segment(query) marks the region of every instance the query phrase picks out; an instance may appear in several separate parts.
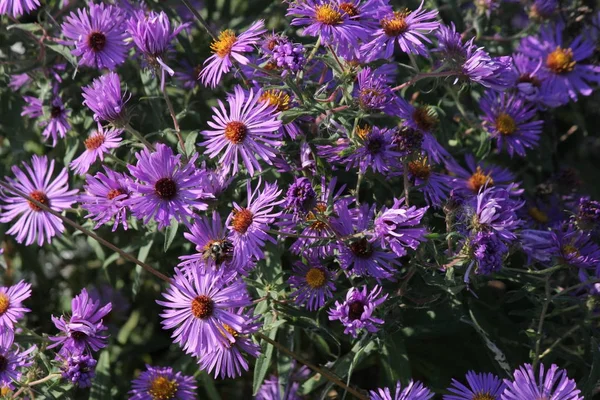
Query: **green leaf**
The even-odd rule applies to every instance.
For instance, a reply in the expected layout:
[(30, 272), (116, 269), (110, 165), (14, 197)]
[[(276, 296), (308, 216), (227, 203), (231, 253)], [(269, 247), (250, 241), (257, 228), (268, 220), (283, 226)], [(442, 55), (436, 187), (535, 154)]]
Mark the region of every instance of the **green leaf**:
[[(266, 342), (263, 342), (262, 347), (262, 353), (258, 358), (255, 365), (253, 383), (253, 395), (256, 396), (265, 378), (268, 371), (273, 354), (274, 346)], [(270, 339), (275, 340), (278, 328), (278, 326), (274, 324), (274, 328), (270, 331), (268, 335)], [(276, 321), (272, 321), (273, 323)]]
[(10, 25), (5, 29), (9, 30), (13, 29), (17, 29), (29, 32), (34, 32), (43, 30), (42, 29), (42, 28), (39, 24), (35, 23), (24, 23), (20, 24), (16, 24)]
[(45, 44), (45, 46), (57, 53), (61, 55), (71, 64), (77, 69), (78, 65), (77, 61), (73, 55), (71, 53), (69, 48), (63, 45), (53, 44)]
[(100, 354), (96, 367), (95, 376), (90, 392), (89, 400), (111, 400), (112, 398), (111, 394), (110, 363), (110, 356), (108, 350), (103, 350)]
[(150, 239), (144, 246), (140, 247), (137, 258), (142, 262), (145, 262), (152, 247), (154, 240)]
[(381, 360), (384, 372), (388, 381), (392, 383), (400, 380), (403, 384), (407, 384), (412, 375), (411, 372), (410, 360), (409, 360), (403, 334), (399, 332), (397, 333), (386, 337), (381, 350)]
[(166, 228), (165, 235), (164, 248), (164, 252), (168, 252), (167, 251), (173, 242), (177, 234), (179, 223), (177, 220), (173, 220), (170, 226)]
[(100, 261), (104, 261), (106, 257), (105, 254), (103, 247), (94, 239), (90, 237), (87, 237), (87, 241), (90, 246), (94, 251), (96, 255), (96, 256)]
[(187, 136), (185, 140), (185, 151), (188, 156), (190, 156), (196, 152), (196, 143), (198, 135), (198, 131), (193, 131), (195, 132), (190, 132)]
[(222, 400), (215, 386), (213, 378), (208, 374), (204, 371), (200, 371), (200, 379), (204, 388), (206, 393), (209, 400)]

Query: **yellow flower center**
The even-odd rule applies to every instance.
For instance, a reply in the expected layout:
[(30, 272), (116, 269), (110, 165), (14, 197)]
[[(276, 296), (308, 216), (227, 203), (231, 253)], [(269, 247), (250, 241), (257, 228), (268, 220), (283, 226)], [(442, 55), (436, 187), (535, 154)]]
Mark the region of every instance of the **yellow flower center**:
[(234, 31), (228, 29), (219, 33), (218, 39), (214, 40), (210, 47), (213, 53), (222, 58), (223, 58), (231, 53), (231, 50), (237, 39)]
[(240, 210), (234, 210), (234, 215), (232, 219), (232, 225), (234, 230), (239, 233), (242, 234), (246, 233), (248, 229), (251, 225), (253, 221), (253, 213), (245, 208)]
[(406, 21), (406, 17), (411, 13), (407, 8), (406, 10), (393, 13), (393, 16), (384, 18), (379, 22), (384, 31), (386, 35), (391, 36), (397, 36), (407, 31), (409, 26)]
[(494, 182), (489, 173), (487, 176), (483, 172), (480, 166), (477, 166), (476, 170), (468, 180), (468, 185), (471, 190), (475, 192), (479, 192), (480, 188), (486, 185), (490, 187), (494, 185)]
[[(311, 211), (311, 212), (307, 213), (306, 221), (311, 223), (311, 229), (318, 231), (322, 231), (327, 228), (327, 224), (317, 218), (315, 213)], [(327, 204), (320, 202), (314, 207), (318, 214), (323, 214), (327, 209)], [(321, 216), (325, 219), (327, 217)]]
[(476, 393), (472, 398), (472, 400), (497, 400), (495, 396), (494, 396), (488, 392), (479, 392), (481, 393)]
[(372, 126), (366, 125), (365, 126), (356, 128), (356, 132), (357, 136), (361, 138), (363, 140), (365, 140), (371, 132), (372, 128), (370, 127)]
[(263, 92), (259, 99), (260, 101), (269, 103), (270, 105), (274, 107), (280, 112), (288, 110), (291, 108), (290, 103), (290, 96), (284, 92), (280, 90), (268, 90)]
[(306, 274), (305, 278), (307, 283), (311, 288), (315, 289), (320, 288), (324, 286), (326, 279), (325, 272), (318, 268), (311, 268)]
[(496, 129), (503, 135), (507, 136), (511, 135), (516, 131), (517, 127), (515, 120), (508, 114), (503, 112), (499, 114), (495, 121)]
[(431, 113), (429, 107), (425, 106), (421, 107), (417, 107), (413, 113), (413, 118), (419, 129), (425, 132), (431, 131), (436, 125), (438, 121), (435, 115)]
[(7, 396), (12, 393), (12, 391), (8, 386), (4, 386), (0, 388), (0, 397), (5, 396)]
[(427, 157), (422, 157), (414, 161), (408, 162), (408, 168), (410, 172), (413, 176), (422, 180), (427, 180), (431, 173), (431, 168), (428, 162)]
[(2, 316), (8, 309), (10, 305), (10, 300), (8, 296), (4, 293), (0, 293), (0, 316)]
[(233, 121), (226, 124), (224, 131), (224, 135), (227, 140), (234, 144), (239, 144), (243, 142), (248, 132), (248, 130), (245, 124), (241, 122), (237, 121)]
[(326, 4), (322, 4), (317, 6), (315, 10), (315, 17), (317, 21), (323, 24), (328, 25), (337, 25), (341, 23), (343, 19), (341, 13), (330, 5)]
[(170, 380), (164, 376), (158, 376), (152, 380), (148, 393), (152, 398), (154, 400), (167, 400), (174, 399), (177, 392), (178, 385), (176, 380)]
[(547, 56), (546, 63), (547, 67), (553, 72), (557, 74), (562, 74), (570, 72), (574, 70), (576, 63), (573, 59), (573, 52), (570, 48), (564, 49), (558, 47)]
[(528, 209), (528, 214), (536, 221), (540, 223), (546, 223), (550, 220), (549, 219), (548, 215), (540, 210), (540, 209), (536, 207), (532, 207)]
[(568, 244), (562, 247), (563, 254), (564, 253), (569, 256), (573, 256), (578, 257), (580, 256), (580, 252), (579, 251), (575, 246)]

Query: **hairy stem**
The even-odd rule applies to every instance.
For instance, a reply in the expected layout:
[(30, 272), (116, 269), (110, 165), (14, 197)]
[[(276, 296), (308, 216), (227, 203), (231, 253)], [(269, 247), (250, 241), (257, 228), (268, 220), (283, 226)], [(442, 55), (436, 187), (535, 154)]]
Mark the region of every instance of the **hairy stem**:
[(147, 141), (141, 133), (135, 129), (129, 124), (128, 124), (124, 127), (126, 131), (130, 133), (141, 142), (149, 149), (152, 151), (156, 151), (154, 145)]
[(170, 114), (172, 118), (175, 131), (177, 137), (183, 153), (184, 158), (186, 161), (188, 157), (186, 152), (185, 145), (184, 141), (181, 134), (179, 124), (175, 113), (174, 108), (167, 93), (166, 88), (163, 88), (162, 92)]
[(61, 377), (61, 373), (54, 373), (35, 381), (24, 383), (22, 385), (20, 389), (16, 392), (14, 394), (12, 397), (14, 399), (20, 398), (19, 396), (27, 389), (29, 388), (46, 382)]

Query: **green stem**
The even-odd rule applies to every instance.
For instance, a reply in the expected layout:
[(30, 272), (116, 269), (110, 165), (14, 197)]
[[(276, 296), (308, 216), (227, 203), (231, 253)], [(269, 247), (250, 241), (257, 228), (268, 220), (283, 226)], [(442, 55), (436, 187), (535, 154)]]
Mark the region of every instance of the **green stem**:
[(61, 373), (53, 373), (41, 379), (35, 381), (24, 383), (23, 383), (21, 387), (12, 397), (14, 399), (18, 399), (21, 394), (27, 389), (34, 386), (44, 383), (51, 380), (56, 379), (61, 377)]
[(181, 0), (182, 2), (190, 11), (199, 22), (201, 25), (211, 37), (214, 40), (216, 40), (217, 36), (206, 21), (195, 9), (189, 2), (188, 0)]
[(149, 149), (152, 151), (155, 151), (155, 147), (149, 142), (148, 142), (140, 132), (136, 130), (129, 124), (125, 125), (125, 130), (130, 133), (141, 142)]
[(542, 332), (544, 323), (547, 313), (549, 305), (552, 299), (550, 295), (550, 279), (551, 275), (547, 275), (545, 282), (545, 297), (540, 316), (537, 331), (537, 337), (535, 345), (535, 352), (534, 357), (532, 365), (534, 372), (540, 360), (540, 351), (543, 333)]

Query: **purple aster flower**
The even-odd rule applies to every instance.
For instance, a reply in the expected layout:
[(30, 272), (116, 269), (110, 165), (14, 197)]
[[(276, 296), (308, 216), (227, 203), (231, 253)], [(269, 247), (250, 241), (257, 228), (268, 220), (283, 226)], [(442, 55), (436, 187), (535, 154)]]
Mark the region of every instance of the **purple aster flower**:
[(233, 341), (226, 340), (222, 342), (222, 346), (216, 346), (211, 352), (203, 353), (199, 361), (200, 368), (210, 374), (214, 369), (214, 377), (228, 378), (235, 378), (241, 376), (242, 371), (248, 371), (249, 367), (243, 353), (245, 353), (255, 358), (260, 356), (261, 347), (252, 341), (251, 335), (259, 330), (260, 324), (255, 322), (258, 316), (252, 317), (248, 315), (244, 315), (241, 308), (237, 313), (246, 319), (241, 330), (237, 331), (227, 324), (223, 325), (225, 330), (235, 338)]
[(199, 268), (200, 270), (225, 268), (230, 272), (244, 272), (246, 266), (253, 265), (246, 259), (242, 259), (238, 250), (228, 238), (227, 233), (218, 212), (213, 211), (212, 216), (200, 217), (195, 219), (191, 227), (190, 232), (183, 233), (185, 238), (195, 245), (196, 254), (180, 256), (181, 263), (178, 265), (185, 267)]
[(86, 175), (86, 183), (84, 186), (85, 194), (81, 196), (81, 207), (89, 212), (86, 218), (92, 218), (96, 223), (94, 229), (98, 229), (101, 226), (110, 222), (114, 217), (114, 222), (112, 230), (114, 232), (120, 223), (126, 231), (128, 229), (127, 216), (127, 207), (125, 203), (129, 197), (130, 193), (128, 188), (131, 183), (131, 178), (121, 173), (116, 172), (104, 166), (104, 173), (99, 172), (94, 175)]
[(0, 0), (0, 15), (8, 15), (13, 18), (18, 18), (22, 15), (31, 12), (40, 7), (40, 0)]
[(62, 378), (68, 381), (72, 384), (81, 388), (91, 387), (95, 374), (95, 370), (97, 362), (90, 354), (68, 354), (65, 358), (61, 367), (62, 373)]
[(264, 189), (260, 191), (261, 181), (260, 180), (254, 192), (252, 192), (250, 179), (247, 182), (247, 203), (246, 207), (242, 207), (234, 202), (232, 211), (227, 219), (226, 224), (230, 232), (229, 239), (233, 242), (234, 248), (239, 249), (241, 259), (250, 260), (251, 258), (262, 259), (265, 257), (262, 249), (266, 241), (277, 242), (267, 232), (275, 221), (282, 213), (274, 211), (275, 207), (283, 203), (284, 199), (278, 200), (282, 192), (276, 184), (272, 184), (266, 183)]
[(14, 344), (14, 332), (9, 329), (3, 329), (0, 333), (0, 367), (0, 387), (7, 386), (8, 388), (12, 388), (13, 381), (19, 381), (22, 375), (21, 370), (32, 365), (33, 356), (31, 353), (37, 349), (35, 345), (24, 351), (21, 351), (19, 347)]
[[(356, 8), (351, 2), (344, 0), (296, 0), (291, 2), (286, 15), (289, 16), (296, 16), (291, 23), (292, 26), (305, 26), (302, 32), (305, 35), (316, 37), (320, 37), (323, 44), (328, 45), (336, 45), (340, 47), (357, 46), (359, 39), (365, 39), (369, 31), (358, 21), (359, 15), (351, 15)], [(343, 5), (343, 4), (349, 4), (352, 8)]]
[(418, 208), (414, 206), (409, 207), (405, 205), (405, 198), (395, 199), (392, 208), (383, 207), (375, 219), (374, 224), (373, 240), (379, 242), (383, 248), (390, 248), (399, 258), (407, 254), (406, 248), (416, 249), (421, 242), (425, 240), (424, 235), (427, 233), (425, 228), (416, 227), (420, 222), (428, 207)]
[(218, 163), (227, 168), (233, 167), (233, 174), (238, 173), (238, 165), (240, 156), (251, 176), (255, 170), (262, 170), (257, 158), (264, 160), (267, 164), (271, 165), (277, 154), (277, 147), (281, 145), (279, 128), (281, 127), (281, 121), (277, 119), (278, 113), (269, 103), (260, 101), (261, 93), (255, 93), (252, 89), (246, 94), (242, 86), (236, 85), (234, 92), (228, 99), (229, 113), (220, 99), (218, 102), (220, 107), (213, 107), (213, 121), (208, 121), (208, 125), (213, 129), (200, 132), (208, 139), (202, 145), (207, 147), (209, 157), (214, 158), (223, 151)]
[(171, 148), (159, 142), (156, 146), (156, 151), (152, 152), (146, 148), (135, 154), (138, 161), (135, 166), (128, 166), (130, 173), (137, 181), (130, 184), (131, 197), (124, 203), (130, 207), (133, 214), (145, 223), (152, 219), (158, 222), (159, 229), (169, 226), (173, 218), (180, 222), (185, 222), (186, 218), (195, 216), (193, 209), (206, 210), (208, 206), (205, 200), (211, 195), (204, 192), (202, 177), (197, 175), (194, 164), (198, 156), (196, 153), (185, 165), (181, 160), (181, 154), (174, 155)]
[(483, 190), (473, 199), (467, 207), (468, 211), (465, 213), (466, 223), (471, 225), (473, 230), (487, 232), (492, 232), (504, 241), (512, 241), (517, 238), (514, 232), (522, 223), (516, 212), (519, 209), (524, 205), (524, 202), (513, 199), (511, 193), (511, 187), (506, 189), (493, 187)]
[[(55, 180), (51, 181), (55, 163), (53, 159), (49, 164), (47, 157), (34, 155), (31, 162), (31, 168), (28, 164), (22, 163), (26, 173), (19, 167), (13, 166), (12, 171), (16, 179), (8, 177), (5, 178), (13, 187), (23, 192), (39, 202), (59, 212), (69, 208), (76, 200), (77, 189), (68, 190), (68, 173), (64, 167)], [(37, 240), (38, 245), (42, 246), (46, 240), (48, 244), (54, 236), (62, 234), (64, 230), (63, 222), (57, 217), (45, 211), (41, 208), (25, 199), (8, 191), (3, 191), (0, 195), (0, 199), (5, 203), (0, 214), (0, 222), (6, 223), (18, 218), (17, 222), (8, 230), (6, 234), (15, 235), (18, 243), (32, 244)]]
[(395, 131), (394, 139), (393, 142), (397, 150), (405, 156), (421, 152), (425, 137), (424, 133), (420, 129), (416, 129), (411, 127), (404, 123), (400, 128)]
[(23, 301), (31, 296), (31, 284), (21, 281), (18, 283), (8, 287), (0, 287), (0, 328), (10, 330), (14, 330), (14, 324), (23, 317), (25, 313), (31, 311), (30, 309), (23, 307)]
[(483, 120), (487, 123), (486, 128), (492, 137), (496, 140), (498, 148), (505, 148), (511, 157), (515, 153), (521, 156), (525, 156), (525, 148), (536, 148), (542, 131), (543, 121), (536, 119), (536, 109), (521, 98), (515, 95), (488, 90), (482, 97), (480, 101), (480, 106), (484, 113)]
[(333, 222), (333, 226), (338, 234), (342, 236), (358, 236), (350, 240), (338, 242), (338, 257), (341, 268), (354, 274), (360, 276), (372, 276), (378, 280), (385, 279), (391, 279), (396, 271), (395, 267), (398, 263), (397, 256), (381, 247), (380, 243), (374, 241), (370, 243), (367, 230), (373, 220), (375, 207), (364, 204), (353, 214), (348, 208), (348, 202), (337, 202), (335, 209), (337, 216)]
[(361, 140), (358, 146), (345, 158), (347, 172), (352, 168), (358, 168), (360, 173), (365, 174), (368, 168), (377, 173), (385, 174), (396, 167), (400, 167), (399, 158), (403, 155), (395, 150), (396, 147), (393, 142), (395, 133), (394, 129), (382, 128), (374, 126), (360, 129), (357, 130), (357, 134)]
[[(262, 91), (258, 101), (266, 103), (275, 108), (277, 112), (283, 112), (294, 108), (296, 104), (291, 95), (282, 90), (273, 89)], [(302, 135), (304, 135), (295, 119), (293, 121), (283, 124), (279, 129), (280, 135), (286, 134), (293, 140)]]
[(129, 400), (155, 400), (162, 399), (185, 400), (193, 400), (197, 399), (195, 379), (191, 376), (184, 375), (180, 372), (174, 372), (172, 367), (154, 367), (147, 364), (145, 369), (136, 379), (132, 381), (132, 388), (129, 393)]
[[(517, 179), (509, 170), (493, 165), (487, 165), (476, 161), (473, 155), (467, 153), (465, 160), (467, 167), (466, 169), (461, 166), (454, 160), (447, 160), (446, 167), (450, 173), (454, 177), (454, 190), (459, 194), (467, 196), (477, 195), (482, 187), (497, 187), (506, 188)], [(514, 192), (514, 194), (520, 194), (519, 190)]]
[(600, 202), (592, 200), (587, 197), (583, 197), (579, 199), (575, 219), (578, 228), (584, 230), (593, 230), (597, 229), (600, 225)]
[(382, 111), (389, 115), (395, 115), (397, 106), (396, 101), (396, 97), (392, 91), (385, 76), (381, 74), (375, 74), (370, 67), (364, 67), (357, 75), (358, 86), (354, 92), (353, 96), (357, 99), (359, 107), (367, 112)]
[(564, 264), (582, 268), (597, 268), (600, 264), (600, 246), (593, 242), (591, 234), (588, 232), (578, 230), (571, 224), (565, 224), (564, 226), (557, 229), (552, 230), (553, 245), (552, 252)]
[(419, 381), (410, 380), (408, 385), (403, 390), (400, 381), (397, 382), (395, 394), (393, 396), (389, 388), (383, 388), (376, 391), (370, 391), (370, 400), (429, 400), (435, 395)]
[(294, 291), (290, 295), (298, 305), (304, 305), (310, 311), (315, 311), (322, 307), (328, 299), (333, 296), (332, 292), (336, 289), (334, 284), (335, 276), (329, 269), (321, 265), (317, 259), (309, 259), (308, 264), (300, 261), (293, 264), (293, 274), (288, 281)]
[(181, 83), (184, 88), (188, 89), (192, 89), (199, 85), (199, 75), (201, 71), (202, 67), (200, 64), (194, 65), (186, 60), (182, 60), (180, 64), (180, 69), (177, 71), (175, 71), (175, 78)]
[(434, 171), (432, 166), (428, 160), (427, 156), (422, 155), (407, 163), (409, 179), (418, 190), (422, 192), (428, 205), (436, 207), (441, 207), (442, 203), (447, 199), (451, 185), (452, 178), (446, 175)]
[(278, 376), (273, 375), (264, 381), (254, 399), (255, 400), (301, 400), (304, 398), (299, 395), (300, 382), (288, 381), (285, 386), (283, 393), (281, 391)]
[(551, 231), (528, 229), (524, 229), (517, 233), (518, 238), (517, 242), (523, 251), (528, 256), (527, 264), (531, 264), (533, 262), (547, 263), (552, 258), (553, 242), (553, 235)]
[(101, 283), (91, 287), (89, 291), (90, 298), (102, 304), (111, 303), (113, 306), (111, 312), (104, 318), (104, 322), (110, 329), (119, 331), (117, 330), (121, 328), (120, 322), (125, 322), (130, 316), (129, 312), (131, 305), (129, 301), (122, 291), (106, 283)]
[(56, 146), (57, 138), (64, 138), (71, 127), (68, 121), (68, 116), (72, 113), (70, 109), (65, 108), (56, 88), (53, 91), (53, 96), (50, 107), (45, 110), (42, 103), (39, 99), (28, 96), (23, 97), (26, 103), (21, 114), (23, 116), (27, 115), (31, 118), (44, 117), (38, 123), (41, 127), (45, 127), (42, 134), (45, 140), (52, 138), (52, 147)]
[(505, 256), (508, 255), (508, 248), (504, 242), (496, 235), (492, 232), (475, 232), (466, 242), (462, 252), (466, 251), (468, 256), (472, 260), (464, 276), (464, 280), (467, 284), (470, 279), (470, 273), (473, 267), (476, 267), (475, 273), (479, 275), (489, 275), (500, 270), (503, 265)]
[(174, 75), (174, 71), (165, 63), (168, 52), (171, 50), (171, 42), (187, 24), (182, 25), (172, 30), (168, 16), (163, 12), (157, 13), (153, 11), (146, 13), (142, 11), (138, 11), (128, 20), (128, 30), (133, 40), (137, 47), (144, 55), (147, 62), (154, 71), (161, 70), (161, 89), (164, 90), (165, 78), (165, 72), (172, 76)]
[(523, 54), (519, 53), (515, 53), (512, 57), (513, 58), (514, 74), (514, 82), (511, 86), (515, 88), (521, 96), (530, 101), (535, 102), (541, 102), (546, 103), (540, 96), (541, 90), (543, 83), (540, 79), (539, 75), (539, 71), (541, 67), (541, 62), (534, 60)]
[(110, 149), (115, 149), (119, 147), (123, 130), (119, 129), (104, 129), (100, 123), (98, 123), (98, 129), (90, 133), (89, 137), (84, 142), (86, 150), (76, 159), (71, 162), (70, 166), (77, 174), (82, 175), (86, 173), (90, 167), (97, 159), (104, 160), (104, 153), (109, 153)]
[(28, 74), (27, 73), (24, 73), (20, 74), (10, 75), (10, 81), (8, 85), (9, 88), (15, 92), (22, 88), (24, 86), (28, 84), (32, 80)]
[(184, 272), (180, 269), (175, 269), (175, 275), (170, 286), (163, 295), (166, 301), (156, 301), (165, 308), (161, 315), (163, 328), (168, 329), (176, 328), (173, 334), (174, 343), (178, 343), (187, 353), (201, 357), (221, 346), (235, 342), (235, 336), (230, 331), (241, 332), (246, 328), (247, 318), (235, 312), (233, 308), (249, 306), (251, 302), (244, 282), (234, 274), (224, 273), (224, 269), (216, 270), (207, 270), (203, 274), (193, 267)]
[(502, 400), (544, 399), (579, 400), (584, 400), (584, 397), (579, 395), (581, 391), (577, 389), (575, 380), (568, 378), (566, 370), (560, 369), (554, 363), (546, 372), (543, 363), (539, 368), (539, 376), (537, 380), (535, 372), (530, 364), (525, 364), (514, 371), (513, 381), (505, 380), (506, 389), (501, 396)]
[(259, 20), (250, 26), (250, 28), (243, 33), (237, 36), (233, 30), (228, 29), (220, 32), (218, 38), (215, 39), (210, 46), (213, 54), (204, 62), (204, 66), (200, 74), (200, 78), (203, 84), (212, 88), (216, 87), (224, 74), (229, 72), (233, 64), (232, 59), (243, 65), (247, 65), (250, 61), (244, 54), (252, 51), (254, 45), (259, 41), (259, 36), (265, 32), (263, 20)]
[(282, 77), (286, 76), (290, 73), (295, 73), (299, 71), (304, 67), (305, 59), (304, 55), (305, 49), (303, 45), (298, 43), (293, 43), (286, 39), (281, 39), (274, 45), (271, 56), (276, 67), (282, 70)]
[(126, 16), (119, 7), (102, 4), (90, 4), (88, 9), (78, 9), (77, 13), (72, 12), (66, 17), (62, 27), (63, 35), (69, 39), (66, 44), (76, 46), (71, 52), (74, 56), (80, 57), (79, 65), (94, 67), (99, 69), (106, 68), (113, 71), (116, 66), (124, 62), (127, 56), (128, 48), (125, 21)]
[(471, 400), (475, 399), (488, 400), (500, 400), (500, 396), (506, 387), (502, 380), (492, 373), (476, 373), (473, 371), (469, 371), (466, 376), (468, 387), (456, 380), (452, 378), (452, 386), (447, 389), (453, 395), (444, 395), (443, 400)]
[(72, 307), (70, 318), (52, 316), (52, 320), (56, 328), (60, 330), (62, 334), (58, 336), (49, 336), (50, 341), (55, 342), (47, 348), (49, 349), (61, 346), (58, 356), (67, 357), (71, 355), (94, 352), (106, 347), (107, 343), (108, 335), (105, 335), (107, 328), (103, 322), (103, 318), (112, 310), (112, 304), (110, 303), (101, 306), (99, 302), (93, 300), (89, 295), (86, 289), (82, 289), (81, 293), (72, 299), (71, 305)]
[(376, 285), (370, 293), (365, 285), (362, 290), (353, 287), (347, 293), (345, 301), (341, 304), (336, 300), (335, 307), (329, 310), (329, 320), (338, 320), (345, 326), (344, 333), (349, 334), (356, 338), (358, 335), (359, 330), (365, 330), (371, 333), (375, 333), (380, 329), (376, 326), (383, 324), (384, 320), (377, 318), (373, 315), (376, 308), (380, 305), (387, 299), (388, 295), (386, 294), (379, 298), (382, 288)]
[(108, 121), (119, 127), (125, 126), (128, 121), (125, 105), (129, 99), (126, 94), (121, 92), (120, 81), (119, 76), (113, 72), (109, 73), (93, 80), (91, 85), (82, 88), (84, 100), (83, 103), (94, 112), (94, 119), (98, 121)]
[(534, 0), (530, 8), (529, 13), (530, 17), (537, 20), (545, 20), (552, 19), (557, 12), (559, 8), (559, 4), (558, 0)]
[(578, 36), (568, 45), (563, 41), (564, 22), (560, 22), (554, 27), (549, 24), (542, 26), (539, 37), (526, 37), (521, 42), (519, 51), (536, 60), (541, 60), (542, 64), (539, 73), (548, 92), (562, 94), (561, 103), (565, 104), (570, 100), (577, 101), (578, 94), (589, 96), (593, 90), (588, 84), (593, 83), (600, 83), (600, 66), (583, 63), (585, 59), (589, 58), (594, 54), (595, 45), (593, 41), (585, 39), (582, 35)]
[(309, 179), (305, 177), (295, 178), (294, 183), (290, 185), (286, 194), (285, 204), (286, 208), (293, 210), (295, 214), (304, 215), (315, 207), (317, 203), (317, 195)]
[(418, 8), (413, 11), (406, 10), (393, 12), (390, 9), (389, 13), (380, 20), (380, 27), (374, 31), (370, 40), (361, 47), (361, 51), (367, 52), (368, 61), (372, 61), (378, 59), (391, 59), (395, 48), (394, 44), (397, 42), (401, 50), (406, 53), (412, 54), (427, 55), (427, 50), (426, 45), (422, 42), (431, 43), (431, 39), (424, 35), (438, 29), (440, 24), (436, 19), (438, 12), (437, 10), (429, 11), (423, 9), (423, 1)]

